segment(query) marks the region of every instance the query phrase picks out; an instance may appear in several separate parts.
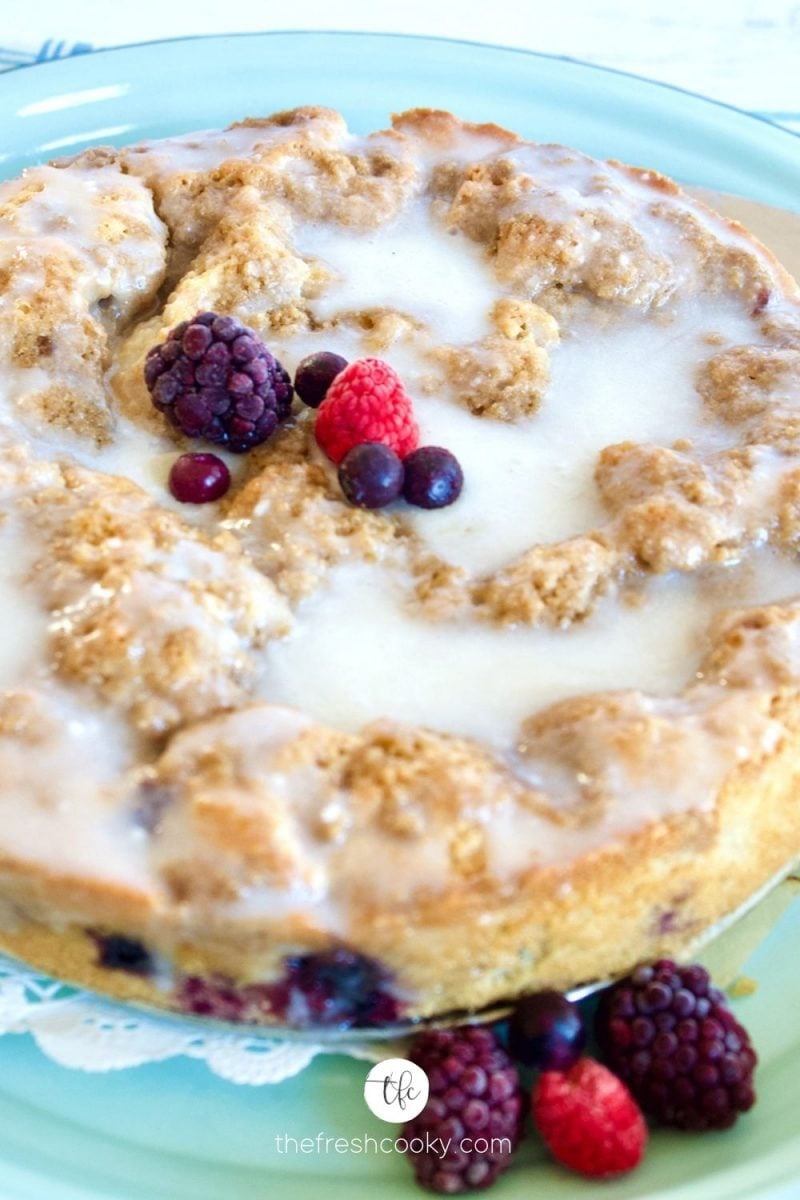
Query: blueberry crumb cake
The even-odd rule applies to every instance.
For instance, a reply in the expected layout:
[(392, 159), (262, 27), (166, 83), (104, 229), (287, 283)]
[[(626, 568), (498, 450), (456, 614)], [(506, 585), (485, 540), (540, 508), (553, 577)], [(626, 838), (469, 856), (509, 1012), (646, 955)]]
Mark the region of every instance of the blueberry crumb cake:
[(698, 934), (740, 906), (800, 854), (800, 291), (756, 238), (659, 175), (422, 108), (397, 116), (388, 130), (355, 137), (335, 111), (311, 106), (187, 137), (83, 152), (0, 185), (0, 598), (0, 948), (58, 976), (119, 997), (226, 1019), (297, 1026), (371, 1027), (493, 1004), (539, 988), (564, 988), (625, 973), (640, 962), (685, 954)]

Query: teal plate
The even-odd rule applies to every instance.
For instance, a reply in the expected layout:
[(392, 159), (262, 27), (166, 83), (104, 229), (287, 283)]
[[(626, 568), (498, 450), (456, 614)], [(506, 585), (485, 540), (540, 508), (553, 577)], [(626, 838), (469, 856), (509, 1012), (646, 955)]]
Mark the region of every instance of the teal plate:
[[(97, 1076), (68, 1070), (47, 1060), (28, 1037), (9, 1035), (0, 1041), (0, 1197), (4, 1200), (372, 1200), (414, 1200), (408, 1165), (395, 1153), (281, 1153), (276, 1138), (385, 1138), (398, 1129), (372, 1117), (361, 1098), (368, 1065), (337, 1056), (320, 1059), (293, 1080), (259, 1089), (229, 1084), (211, 1075), (205, 1065), (185, 1059)], [(703, 1135), (653, 1134), (644, 1164), (624, 1180), (597, 1186), (562, 1171), (548, 1161), (532, 1136), (526, 1140), (510, 1172), (491, 1191), (498, 1200), (583, 1200), (601, 1195), (607, 1200), (788, 1200), (800, 1196), (800, 1031), (797, 1014), (798, 966), (800, 959), (800, 901), (796, 901), (745, 967), (759, 985), (755, 994), (734, 1004), (737, 1014), (750, 1030), (761, 1059), (757, 1077), (759, 1104), (729, 1132)]]
[[(248, 113), (263, 114), (298, 104), (321, 103), (340, 108), (356, 131), (381, 127), (391, 111), (419, 105), (449, 108), (465, 118), (497, 121), (535, 139), (567, 142), (594, 154), (645, 164), (690, 182), (795, 209), (800, 195), (800, 142), (791, 134), (737, 111), (671, 88), (572, 61), (462, 42), (371, 34), (280, 33), (172, 41), (119, 49), (24, 69), (0, 77), (0, 174), (14, 175), (23, 167), (98, 142), (119, 142), (220, 125)], [(280, 1085), (256, 1089), (224, 1083), (199, 1063), (184, 1059), (101, 1076), (65, 1070), (45, 1058), (27, 1036), (0, 1040), (0, 1199), (5, 1200), (255, 1200), (406, 1198), (415, 1195), (407, 1166), (396, 1153), (279, 1153), (276, 1137), (384, 1138), (395, 1130), (372, 1117), (361, 1099), (366, 1065), (336, 1056), (322, 1058), (302, 1074)], [(787, 1200), (800, 1196), (800, 903), (795, 902), (745, 969), (760, 983), (756, 994), (735, 1004), (760, 1049), (759, 1104), (734, 1130), (700, 1137), (654, 1134), (644, 1166), (623, 1181), (597, 1186), (552, 1167), (530, 1138), (510, 1171), (491, 1193), (501, 1200), (559, 1200), (602, 1195), (609, 1200)]]

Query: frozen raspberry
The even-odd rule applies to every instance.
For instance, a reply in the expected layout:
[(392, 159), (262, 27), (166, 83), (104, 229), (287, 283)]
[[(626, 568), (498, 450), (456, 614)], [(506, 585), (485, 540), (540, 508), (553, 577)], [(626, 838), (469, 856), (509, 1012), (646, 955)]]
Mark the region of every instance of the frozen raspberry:
[[(489, 1187), (508, 1166), (521, 1138), (523, 1114), (522, 1094), (517, 1071), (497, 1037), (490, 1029), (473, 1026), (419, 1034), (408, 1055), (426, 1071), (430, 1086), (429, 1100), (422, 1112), (405, 1126), (403, 1131), (418, 1182), (429, 1190), (449, 1195)], [(433, 1147), (448, 1147), (441, 1158)], [(413, 1150), (416, 1139), (421, 1139), (422, 1149)]]
[(188, 453), (181, 456), (173, 463), (169, 476), (169, 485), (172, 495), (180, 502), (198, 504), (214, 501), (220, 498), (228, 491), (230, 484), (230, 473), (226, 464), (216, 455), (209, 453)]
[(578, 1006), (556, 991), (549, 990), (522, 997), (516, 1004), (509, 1022), (509, 1049), (515, 1060), (540, 1070), (566, 1070), (580, 1057), (586, 1040), (585, 1026)]
[(566, 1071), (546, 1071), (539, 1076), (533, 1092), (533, 1118), (536, 1127), (554, 1158), (569, 1169), (593, 1178), (609, 1178), (631, 1171), (641, 1160), (647, 1140), (647, 1130), (643, 1116), (625, 1085), (603, 1065), (589, 1058), (581, 1058)]
[(370, 442), (353, 447), (340, 462), (338, 473), (339, 483), (346, 498), (353, 505), (369, 509), (383, 508), (397, 498), (401, 492), (403, 480), (403, 464), (393, 450), (383, 444)]
[(303, 403), (312, 408), (317, 408), (325, 397), (331, 384), (347, 365), (347, 360), (336, 354), (329, 352), (318, 352), (308, 356), (299, 363), (295, 373), (294, 388)]
[(106, 968), (125, 971), (132, 974), (147, 975), (152, 973), (154, 964), (151, 956), (143, 944), (134, 939), (119, 934), (104, 934), (94, 931), (90, 933), (98, 947), (98, 965)]
[(358, 1028), (392, 1024), (400, 1017), (400, 1004), (388, 989), (389, 976), (380, 965), (360, 954), (341, 948), (336, 950), (294, 957), (286, 960), (284, 976), (276, 982), (239, 985), (224, 977), (185, 977), (180, 983), (177, 998), (179, 1004), (185, 1011), (229, 1021), (259, 1023), (278, 1020), (294, 1028), (320, 1026), (342, 1028)]
[(316, 439), (322, 450), (337, 465), (351, 448), (365, 442), (379, 442), (392, 448), (401, 460), (417, 446), (419, 434), (410, 399), (396, 373), (386, 362), (372, 358), (364, 358), (351, 363), (335, 378), (317, 412), (315, 427)]
[(732, 1125), (741, 1113), (751, 1108), (755, 1101), (752, 1078), (757, 1059), (748, 1035), (729, 1010), (721, 992), (711, 986), (708, 973), (702, 966), (677, 966), (672, 960), (662, 960), (651, 966), (642, 966), (602, 995), (596, 1018), (596, 1032), (605, 1060), (627, 1084), (644, 1109), (662, 1124), (685, 1130), (723, 1129)]
[(238, 453), (246, 451), (266, 440), (289, 414), (293, 392), (289, 376), (253, 331), (232, 318), (207, 312), (179, 324), (169, 333), (165, 342), (150, 349), (145, 362), (144, 376), (154, 404), (184, 435), (204, 439)]
[(454, 455), (443, 447), (425, 446), (413, 451), (405, 460), (404, 497), (409, 504), (427, 509), (438, 509), (452, 504), (460, 495), (463, 485), (463, 475), (461, 467)]

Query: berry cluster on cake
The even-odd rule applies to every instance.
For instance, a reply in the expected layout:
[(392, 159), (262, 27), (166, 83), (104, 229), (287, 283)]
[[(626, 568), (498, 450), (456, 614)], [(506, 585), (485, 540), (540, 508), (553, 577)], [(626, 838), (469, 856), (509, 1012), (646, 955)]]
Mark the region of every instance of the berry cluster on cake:
[(303, 108), (207, 133), (84, 153), (0, 185), (0, 532), (6, 635), (0, 667), (0, 946), (57, 975), (114, 995), (227, 1019), (301, 1026), (371, 1027), (490, 1005), (541, 988), (567, 989), (676, 954), (775, 878), (800, 851), (796, 780), (800, 762), (800, 293), (782, 266), (752, 237), (658, 175), (424, 109), (399, 115), (390, 129), (356, 137), (330, 109)]

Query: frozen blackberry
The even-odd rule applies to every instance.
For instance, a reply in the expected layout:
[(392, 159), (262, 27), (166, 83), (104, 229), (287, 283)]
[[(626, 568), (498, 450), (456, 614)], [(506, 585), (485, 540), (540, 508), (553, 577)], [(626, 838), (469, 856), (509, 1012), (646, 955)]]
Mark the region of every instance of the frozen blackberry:
[(295, 373), (294, 387), (297, 394), (304, 404), (312, 408), (317, 408), (321, 403), (334, 379), (348, 364), (346, 359), (332, 352), (317, 352), (306, 357), (299, 364)]
[(395, 452), (389, 447), (380, 443), (368, 442), (353, 447), (342, 460), (338, 469), (338, 479), (345, 497), (352, 505), (369, 509), (382, 508), (398, 498), (402, 489), (404, 474), (403, 464)]
[(542, 1070), (566, 1070), (578, 1060), (585, 1045), (586, 1031), (579, 1007), (557, 991), (547, 990), (519, 998), (509, 1021), (509, 1048), (514, 1058), (527, 1066)]
[(185, 436), (204, 439), (238, 453), (244, 452), (266, 440), (289, 414), (293, 392), (289, 376), (253, 331), (231, 317), (207, 312), (179, 324), (168, 335), (166, 341), (150, 350), (145, 361), (144, 378), (154, 404)]
[(412, 451), (403, 461), (405, 472), (403, 490), (404, 497), (409, 504), (427, 509), (438, 509), (452, 504), (460, 495), (463, 485), (463, 473), (459, 462), (451, 452), (441, 447), (425, 446)]
[[(523, 1098), (517, 1071), (493, 1030), (473, 1025), (449, 1030), (425, 1032), (418, 1036), (407, 1056), (427, 1073), (430, 1087), (429, 1099), (422, 1112), (405, 1126), (403, 1132), (418, 1182), (427, 1189), (447, 1195), (488, 1188), (509, 1165), (521, 1137), (523, 1114)], [(442, 1157), (431, 1148), (440, 1145), (448, 1147)]]
[(686, 1130), (726, 1129), (754, 1104), (753, 1072), (757, 1061), (749, 1036), (728, 1008), (721, 992), (711, 986), (707, 971), (699, 965), (680, 967), (670, 960), (662, 960), (651, 966), (642, 966), (602, 995), (596, 1018), (597, 1037), (608, 1065), (621, 1077), (644, 1110), (665, 1125)]

